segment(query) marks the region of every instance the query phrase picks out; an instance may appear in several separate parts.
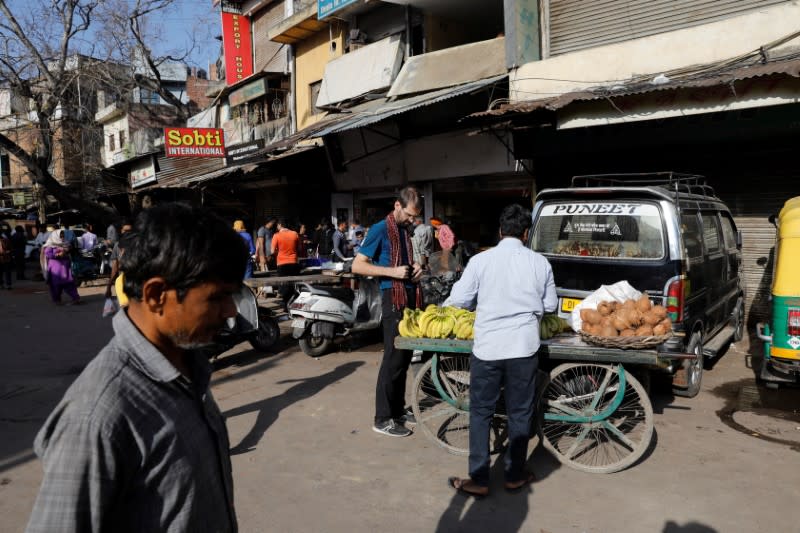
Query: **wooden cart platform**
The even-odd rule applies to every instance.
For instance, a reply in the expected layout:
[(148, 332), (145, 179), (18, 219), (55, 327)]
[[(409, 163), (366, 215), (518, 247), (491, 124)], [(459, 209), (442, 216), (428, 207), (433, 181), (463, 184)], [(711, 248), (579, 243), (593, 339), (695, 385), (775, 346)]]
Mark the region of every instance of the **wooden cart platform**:
[[(561, 361), (575, 361), (650, 365), (659, 367), (668, 365), (672, 360), (694, 358), (694, 354), (687, 354), (659, 352), (655, 349), (629, 349), (607, 348), (588, 344), (575, 334), (562, 334), (550, 339), (542, 340), (538, 355), (542, 358)], [(414, 338), (398, 337), (394, 341), (395, 348), (410, 350), (419, 350), (427, 352), (448, 353), (471, 353), (472, 347), (472, 340)]]

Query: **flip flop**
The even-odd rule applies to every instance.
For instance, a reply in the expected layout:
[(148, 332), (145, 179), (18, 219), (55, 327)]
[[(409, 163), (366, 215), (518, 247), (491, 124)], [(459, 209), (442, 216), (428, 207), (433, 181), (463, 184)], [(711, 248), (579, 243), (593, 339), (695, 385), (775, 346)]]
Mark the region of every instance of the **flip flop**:
[(532, 472), (526, 472), (525, 475), (526, 476), (522, 481), (521, 479), (521, 484), (517, 486), (513, 485), (505, 484), (505, 488), (506, 492), (511, 493), (516, 493), (520, 492), (536, 480), (535, 474)]
[(471, 479), (464, 479), (454, 476), (448, 478), (448, 485), (459, 493), (468, 497), (472, 497), (478, 500), (485, 498), (488, 494), (488, 487), (486, 493), (477, 492), (468, 490), (464, 487), (470, 485), (478, 487)]

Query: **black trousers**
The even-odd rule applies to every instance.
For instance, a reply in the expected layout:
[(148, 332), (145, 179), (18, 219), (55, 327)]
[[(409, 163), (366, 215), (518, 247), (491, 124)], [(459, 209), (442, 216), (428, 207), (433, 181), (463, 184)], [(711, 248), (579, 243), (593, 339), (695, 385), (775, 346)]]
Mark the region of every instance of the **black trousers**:
[(505, 452), (505, 464), (504, 473), (505, 481), (512, 483), (524, 479), (530, 430), (534, 407), (536, 376), (539, 358), (535, 355), (529, 357), (489, 361), (482, 360), (473, 355), (470, 359), (470, 380), (469, 473), (472, 480), (477, 484), (483, 486), (489, 486), (490, 453), (489, 446), (490, 426), (501, 391), (503, 391), (508, 419), (509, 445)]
[[(277, 265), (277, 272), (279, 276), (297, 276), (300, 272), (300, 265), (296, 262), (291, 264)], [(294, 284), (283, 284), (279, 289), (279, 293), (284, 303), (284, 306), (288, 305), (289, 300), (292, 296), (294, 292)]]
[[(405, 403), (404, 399), (406, 384), (406, 379), (412, 356), (412, 352), (408, 350), (398, 350), (394, 348), (394, 339), (398, 333), (398, 325), (402, 317), (403, 309), (394, 309), (392, 302), (391, 290), (382, 290), (382, 322), (384, 349), (384, 353), (377, 380), (376, 393), (375, 424), (378, 425), (392, 419), (400, 418), (404, 414)], [(407, 289), (407, 302), (415, 302), (415, 289)]]
[(16, 274), (17, 280), (21, 280), (25, 279), (25, 262), (24, 251), (22, 252), (17, 252), (14, 257), (16, 268)]

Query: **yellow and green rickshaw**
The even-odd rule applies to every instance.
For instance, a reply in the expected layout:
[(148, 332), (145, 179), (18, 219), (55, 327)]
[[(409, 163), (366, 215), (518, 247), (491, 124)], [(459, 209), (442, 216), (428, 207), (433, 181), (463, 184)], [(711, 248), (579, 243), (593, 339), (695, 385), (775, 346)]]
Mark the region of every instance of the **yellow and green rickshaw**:
[(800, 195), (787, 201), (777, 217), (777, 240), (775, 250), (774, 274), (771, 293), (772, 303), (772, 315), (770, 323), (757, 323), (757, 335), (764, 343), (764, 361), (761, 371), (761, 378), (769, 385), (775, 386), (779, 383), (800, 383), (800, 276), (797, 271), (800, 267)]

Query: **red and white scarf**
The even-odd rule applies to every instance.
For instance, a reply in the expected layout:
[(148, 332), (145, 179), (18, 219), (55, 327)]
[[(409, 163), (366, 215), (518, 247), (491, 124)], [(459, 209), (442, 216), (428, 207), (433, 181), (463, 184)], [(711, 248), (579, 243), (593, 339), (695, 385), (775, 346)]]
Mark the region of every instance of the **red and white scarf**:
[[(391, 213), (385, 217), (390, 246), (390, 266), (395, 267), (403, 265), (399, 229), (393, 213)], [(393, 307), (397, 310), (400, 310), (408, 306), (407, 296), (405, 284), (407, 280), (392, 279), (392, 286), (391, 290)], [(407, 255), (407, 260), (413, 257), (413, 246), (408, 230), (405, 233), (405, 244)], [(422, 307), (422, 295), (420, 286), (416, 283), (416, 301), (412, 307), (416, 308)]]

